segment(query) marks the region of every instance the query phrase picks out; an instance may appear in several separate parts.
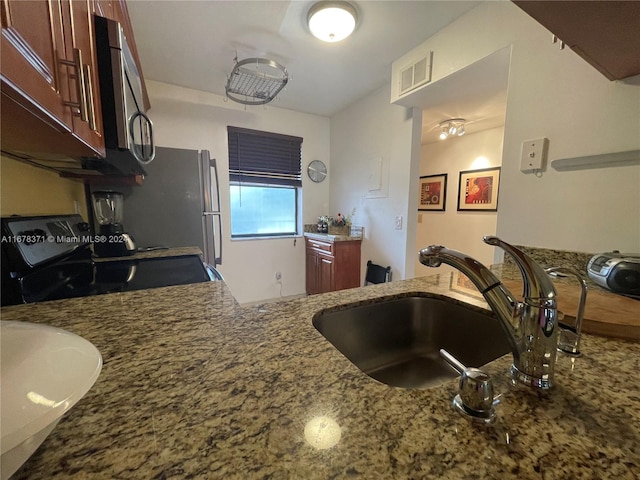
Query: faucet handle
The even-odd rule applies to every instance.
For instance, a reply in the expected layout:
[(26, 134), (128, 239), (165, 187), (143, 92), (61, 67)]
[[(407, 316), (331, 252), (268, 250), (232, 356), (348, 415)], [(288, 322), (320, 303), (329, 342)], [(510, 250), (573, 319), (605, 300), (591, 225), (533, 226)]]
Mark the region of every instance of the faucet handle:
[(580, 284), (581, 290), (581, 294), (576, 315), (575, 323), (575, 327), (560, 323), (560, 334), (558, 342), (558, 350), (566, 354), (577, 357), (582, 355), (579, 348), (581, 334), (581, 330), (583, 321), (588, 288), (586, 282), (578, 270), (568, 267), (551, 267), (544, 270), (551, 276), (557, 276), (570, 274), (576, 277)]
[(496, 417), (495, 409), (493, 408), (494, 396), (493, 383), (491, 377), (485, 372), (476, 368), (468, 368), (452, 355), (444, 349), (440, 349), (440, 354), (447, 362), (451, 366), (461, 375), (459, 385), (459, 393), (454, 397), (453, 404), (454, 408), (462, 415), (474, 421), (489, 424), (494, 422)]

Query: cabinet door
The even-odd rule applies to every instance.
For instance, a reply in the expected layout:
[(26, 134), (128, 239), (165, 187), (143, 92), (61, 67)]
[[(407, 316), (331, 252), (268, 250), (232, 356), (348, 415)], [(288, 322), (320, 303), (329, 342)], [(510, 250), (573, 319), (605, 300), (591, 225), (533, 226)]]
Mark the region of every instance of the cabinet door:
[[(102, 115), (100, 98), (95, 37), (95, 30), (93, 17), (94, 7), (92, 0), (72, 0), (70, 4), (70, 24), (71, 36), (70, 40), (72, 49), (81, 52), (81, 59), (82, 79), (72, 78), (71, 82), (76, 91), (83, 91), (84, 97), (82, 101), (86, 102), (87, 116), (85, 120), (78, 116), (74, 117), (73, 125), (74, 136), (94, 150), (98, 156), (104, 156), (105, 152), (102, 123)], [(81, 90), (77, 84), (80, 80), (84, 86)]]
[(334, 286), (335, 290), (339, 290), (361, 286), (360, 281), (361, 242), (359, 241), (350, 241), (336, 242), (335, 249), (335, 255)]
[(3, 0), (1, 16), (2, 27), (1, 50), (1, 66), (2, 92), (15, 100), (28, 110), (61, 132), (71, 132), (73, 128), (73, 114), (70, 107), (63, 103), (70, 99), (68, 68), (60, 68), (59, 58), (66, 58), (62, 11), (63, 5), (60, 1), (53, 0), (37, 1), (13, 1)]
[[(2, 0), (2, 56), (1, 63), (2, 93), (21, 106), (17, 107), (3, 100), (3, 108), (8, 106), (12, 125), (3, 129), (3, 149), (60, 154), (71, 156), (104, 156), (105, 151), (102, 130), (95, 51), (92, 0), (72, 0), (16, 1)], [(30, 118), (20, 111), (21, 107), (29, 112)]]
[(318, 261), (318, 257), (317, 253), (307, 247), (306, 254), (306, 292), (310, 295), (314, 294), (319, 293), (318, 284), (318, 279), (319, 275), (317, 263)]
[(640, 1), (564, 1), (514, 0), (515, 4), (546, 28), (555, 34), (568, 46), (610, 80), (620, 80), (640, 74), (640, 36), (639, 32), (640, 22)]
[(320, 293), (324, 293), (334, 291), (334, 258), (331, 256), (322, 254), (318, 254), (319, 287)]

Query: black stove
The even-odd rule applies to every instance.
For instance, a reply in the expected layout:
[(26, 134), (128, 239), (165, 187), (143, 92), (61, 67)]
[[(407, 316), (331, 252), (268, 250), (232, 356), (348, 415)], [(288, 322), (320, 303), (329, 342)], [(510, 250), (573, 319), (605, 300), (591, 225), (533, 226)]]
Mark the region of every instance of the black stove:
[(2, 217), (2, 294), (0, 304), (2, 306), (130, 291), (168, 286), (206, 282), (221, 278), (214, 269), (204, 264), (198, 255), (191, 255), (93, 261), (90, 243), (102, 241), (100, 237), (92, 237), (88, 224), (78, 215), (61, 215), (56, 216), (24, 217)]

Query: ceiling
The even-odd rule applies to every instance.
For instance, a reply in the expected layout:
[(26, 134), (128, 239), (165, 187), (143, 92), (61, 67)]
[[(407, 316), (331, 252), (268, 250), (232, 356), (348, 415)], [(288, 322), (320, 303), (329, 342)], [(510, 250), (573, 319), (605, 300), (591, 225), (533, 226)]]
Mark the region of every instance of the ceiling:
[(477, 5), (478, 1), (447, 0), (391, 1), (352, 0), (360, 16), (353, 36), (334, 44), (324, 43), (312, 36), (305, 25), (308, 9), (316, 2), (308, 0), (284, 1), (262, 0), (204, 1), (131, 0), (127, 3), (134, 30), (145, 78), (222, 95), (227, 77), (234, 65), (234, 58), (265, 57), (285, 65), (290, 77), (289, 83), (270, 105), (302, 112), (330, 116), (389, 82), (392, 62)]

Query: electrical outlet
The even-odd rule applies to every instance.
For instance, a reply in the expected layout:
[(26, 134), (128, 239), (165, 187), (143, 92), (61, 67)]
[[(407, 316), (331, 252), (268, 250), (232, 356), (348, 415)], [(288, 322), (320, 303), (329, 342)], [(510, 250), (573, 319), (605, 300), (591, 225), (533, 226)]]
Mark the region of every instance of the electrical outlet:
[(402, 230), (403, 217), (401, 216), (396, 216), (395, 221), (395, 229), (398, 230)]
[(282, 277), (281, 271), (280, 273), (279, 271), (275, 273), (276, 282), (277, 281), (281, 281)]

